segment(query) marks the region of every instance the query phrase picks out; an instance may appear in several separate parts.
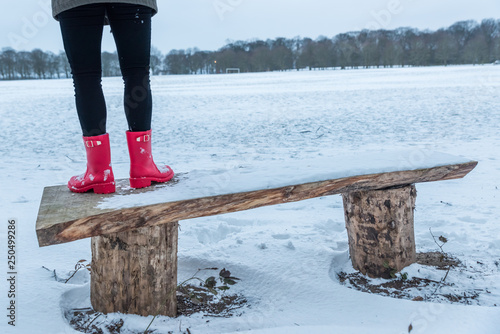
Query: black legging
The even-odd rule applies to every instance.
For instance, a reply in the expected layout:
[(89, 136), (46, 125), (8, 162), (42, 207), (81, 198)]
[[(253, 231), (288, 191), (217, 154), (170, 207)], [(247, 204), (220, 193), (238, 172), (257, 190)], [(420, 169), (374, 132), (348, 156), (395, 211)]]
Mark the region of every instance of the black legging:
[(84, 136), (94, 136), (106, 133), (106, 106), (101, 84), (101, 43), (105, 18), (108, 18), (116, 45), (122, 74), (125, 85), (124, 100), (124, 105), (129, 131), (146, 131), (151, 129), (152, 102), (149, 73), (151, 38), (151, 19), (153, 12), (151, 8), (144, 6), (119, 3), (104, 3), (81, 6), (64, 12), (58, 15), (65, 50), (71, 67), (75, 89), (76, 107), (82, 130)]

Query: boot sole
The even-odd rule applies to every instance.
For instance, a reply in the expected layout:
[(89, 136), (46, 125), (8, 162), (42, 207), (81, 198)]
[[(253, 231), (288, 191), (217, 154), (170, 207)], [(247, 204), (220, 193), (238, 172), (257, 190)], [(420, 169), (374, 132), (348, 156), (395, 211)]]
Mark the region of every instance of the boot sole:
[(129, 179), (130, 183), (131, 188), (143, 188), (151, 186), (151, 182), (163, 183), (168, 181), (172, 179), (174, 175), (173, 171), (172, 173), (167, 176), (163, 178), (148, 177), (136, 178), (131, 178)]
[(95, 184), (80, 188), (68, 187), (72, 192), (79, 193), (84, 193), (89, 191), (92, 190), (97, 194), (106, 194), (113, 193), (116, 191), (116, 187), (115, 182), (110, 182), (108, 183)]

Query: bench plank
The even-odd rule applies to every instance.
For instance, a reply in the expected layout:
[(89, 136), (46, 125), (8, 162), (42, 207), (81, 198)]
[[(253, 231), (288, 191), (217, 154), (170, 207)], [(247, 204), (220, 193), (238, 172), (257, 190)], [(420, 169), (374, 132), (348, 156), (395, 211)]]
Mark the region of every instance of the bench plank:
[[(199, 217), (222, 214), (289, 202), (293, 202), (317, 197), (363, 190), (374, 190), (417, 183), (462, 178), (470, 172), (477, 164), (476, 160), (424, 168), (401, 170), (350, 176), (304, 183), (297, 183), (291, 178), (288, 185), (268, 188), (255, 182), (258, 189), (233, 193), (224, 193), (225, 189), (219, 193), (203, 196), (181, 197), (176, 201), (175, 192), (182, 193), (183, 184), (190, 178), (190, 174), (179, 174), (167, 184), (161, 184), (143, 189), (132, 189), (128, 187), (128, 180), (124, 179), (117, 181), (117, 193), (102, 195), (91, 193), (79, 194), (71, 193), (66, 186), (45, 187), (36, 224), (36, 231), (40, 247), (106, 234), (127, 231), (142, 227), (164, 224)], [(107, 200), (119, 199), (138, 194), (151, 195), (156, 192), (170, 195), (166, 202), (127, 207), (108, 207), (101, 205)]]

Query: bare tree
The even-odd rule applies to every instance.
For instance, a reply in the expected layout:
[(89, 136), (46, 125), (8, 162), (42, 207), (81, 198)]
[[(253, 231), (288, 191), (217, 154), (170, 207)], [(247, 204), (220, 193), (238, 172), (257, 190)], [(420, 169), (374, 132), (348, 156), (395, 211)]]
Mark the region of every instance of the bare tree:
[(31, 59), (34, 73), (38, 78), (39, 79), (46, 79), (48, 72), (48, 55), (40, 49), (34, 49), (31, 53)]
[(116, 51), (112, 53), (108, 52), (102, 52), (101, 57), (102, 71), (102, 75), (105, 77), (120, 76), (121, 73), (119, 63), (119, 59), (117, 54)]
[(494, 19), (483, 19), (479, 27), (480, 34), (481, 34), (485, 44), (486, 44), (486, 62), (492, 62), (496, 60), (495, 57), (494, 47), (495, 45), (495, 39), (499, 40), (498, 39), (500, 32), (500, 26), (499, 21), (495, 21)]
[(465, 63), (464, 58), (463, 52), (467, 44), (473, 36), (478, 26), (477, 22), (470, 20), (466, 21), (461, 21), (454, 24), (448, 28), (448, 30), (452, 39), (456, 45), (456, 53), (454, 56), (454, 62), (461, 64)]
[(61, 51), (58, 56), (59, 58), (59, 72), (60, 72), (64, 73), (66, 78), (68, 78), (70, 77), (71, 69), (65, 52)]
[(21, 79), (27, 79), (32, 78), (33, 71), (30, 52), (25, 51), (21, 51), (16, 54), (16, 61), (15, 65), (16, 71), (19, 75)]
[(185, 50), (173, 50), (165, 57), (164, 62), (166, 70), (169, 74), (189, 74), (189, 68), (187, 64), (187, 56)]
[(151, 49), (151, 53), (150, 66), (151, 72), (153, 75), (157, 75), (163, 72), (163, 65), (162, 67), (163, 62), (163, 58), (164, 58), (161, 51), (157, 48), (153, 46)]
[(16, 60), (17, 56), (16, 51), (11, 48), (4, 48), (1, 55), (0, 60), (0, 70), (4, 79), (6, 79), (10, 80), (15, 79), (15, 70)]

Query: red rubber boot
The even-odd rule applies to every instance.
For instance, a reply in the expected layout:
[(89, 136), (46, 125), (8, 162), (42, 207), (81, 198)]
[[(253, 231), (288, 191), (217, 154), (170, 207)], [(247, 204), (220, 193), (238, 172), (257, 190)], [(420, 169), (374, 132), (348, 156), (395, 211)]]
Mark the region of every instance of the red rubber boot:
[(142, 188), (150, 186), (152, 181), (157, 182), (166, 182), (173, 178), (174, 174), (173, 170), (169, 166), (165, 165), (157, 166), (153, 161), (151, 145), (151, 130), (134, 132), (130, 130), (126, 132), (128, 147), (131, 162), (130, 169), (130, 186), (133, 188)]
[(87, 160), (87, 169), (84, 174), (72, 177), (68, 183), (68, 188), (73, 192), (82, 193), (92, 190), (98, 194), (106, 194), (115, 192), (115, 186), (114, 177), (111, 164), (109, 136), (107, 133), (99, 136), (83, 137), (86, 150)]

